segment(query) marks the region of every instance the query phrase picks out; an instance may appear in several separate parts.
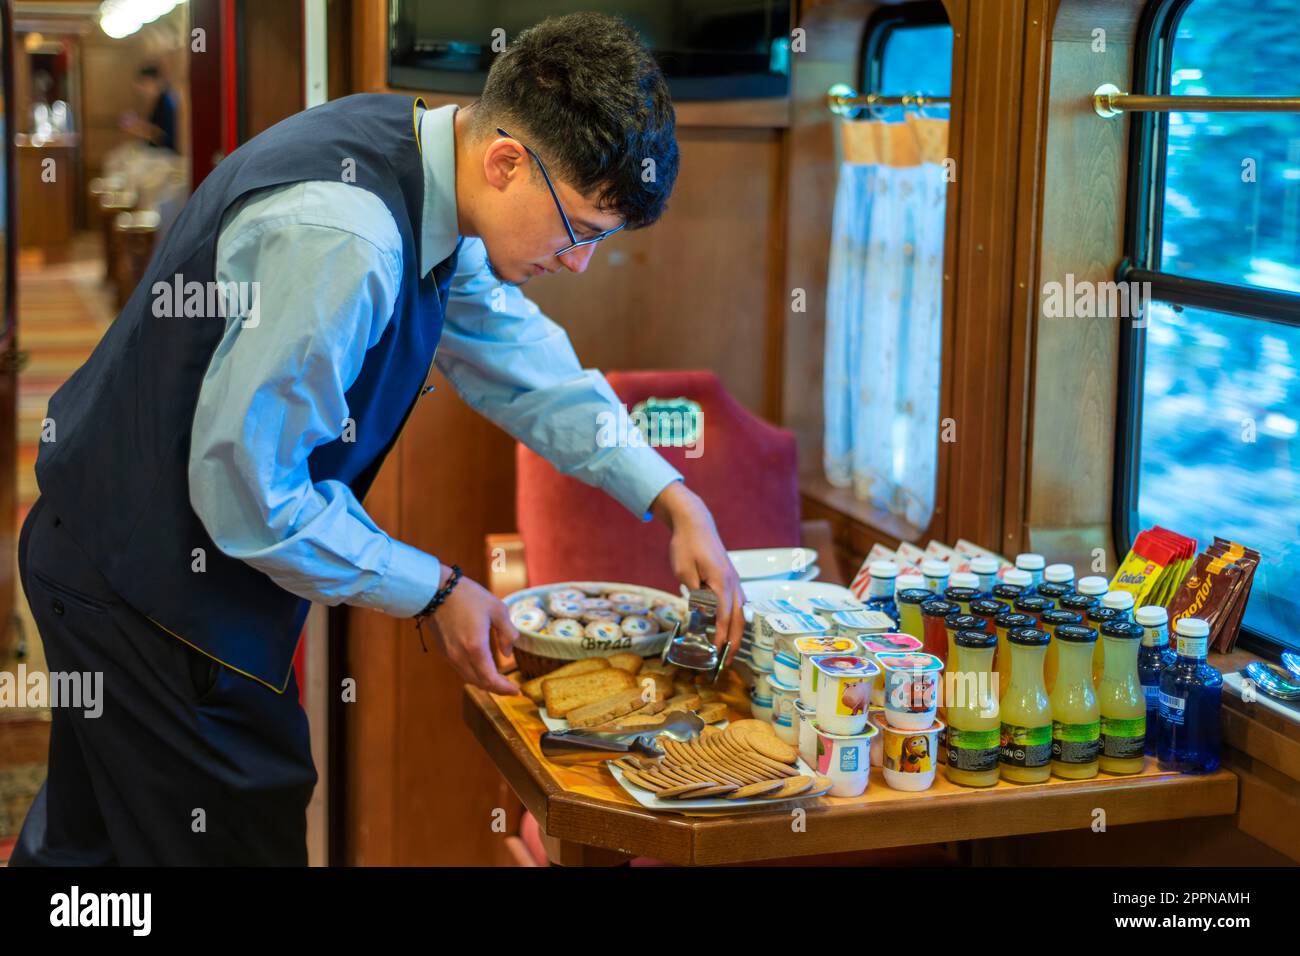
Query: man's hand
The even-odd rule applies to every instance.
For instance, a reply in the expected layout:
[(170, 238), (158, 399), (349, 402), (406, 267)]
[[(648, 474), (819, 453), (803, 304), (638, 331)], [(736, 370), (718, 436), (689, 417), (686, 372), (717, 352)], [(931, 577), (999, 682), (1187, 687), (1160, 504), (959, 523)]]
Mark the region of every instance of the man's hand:
[(731, 644), (729, 658), (739, 649), (744, 627), (743, 606), (745, 599), (738, 575), (718, 535), (714, 521), (706, 505), (680, 481), (673, 481), (656, 498), (651, 507), (652, 513), (671, 528), (670, 559), (674, 574), (690, 589), (708, 588), (716, 595), (718, 608), (715, 644), (720, 650), (727, 643)]
[[(427, 619), (443, 652), (456, 671), (465, 681), (483, 689), (503, 695), (518, 694), (518, 687), (498, 672), (492, 654), (493, 647), (504, 657), (509, 657), (518, 633), (511, 621), (505, 604), (471, 579), (462, 577), (443, 604)], [(450, 568), (444, 565), (439, 587), (445, 585), (451, 574)]]

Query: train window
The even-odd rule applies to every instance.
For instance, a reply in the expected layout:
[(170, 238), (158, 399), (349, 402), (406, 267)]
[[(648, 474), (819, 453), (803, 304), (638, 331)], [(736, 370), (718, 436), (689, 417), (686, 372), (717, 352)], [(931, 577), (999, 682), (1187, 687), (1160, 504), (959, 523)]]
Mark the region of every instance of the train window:
[[(841, 157), (832, 226), (825, 351), (823, 465), (829, 484), (849, 489), (873, 511), (891, 516), (917, 536), (929, 525), (934, 511), (937, 471), (942, 324), (942, 279), (946, 201), (947, 107), (874, 106), (845, 121), (840, 130)], [(888, 96), (918, 93), (949, 97), (953, 37), (940, 4), (922, 3), (892, 7), (869, 22), (864, 39), (863, 91)]]
[[(1157, 523), (1194, 536), (1204, 545), (1221, 535), (1262, 552), (1244, 622), (1249, 637), (1300, 647), (1300, 603), (1288, 579), (1300, 558), (1300, 153), (1300, 113), (1207, 113), (1188, 111), (1134, 117), (1126, 277), (1151, 282), (1145, 320), (1127, 331), (1122, 354), (1117, 534), (1123, 544), (1141, 528)], [(1300, 34), (1278, 26), (1291, 21), (1288, 0), (1173, 0), (1151, 14), (1134, 78), (1147, 92), (1168, 95), (1293, 96), (1300, 71)]]

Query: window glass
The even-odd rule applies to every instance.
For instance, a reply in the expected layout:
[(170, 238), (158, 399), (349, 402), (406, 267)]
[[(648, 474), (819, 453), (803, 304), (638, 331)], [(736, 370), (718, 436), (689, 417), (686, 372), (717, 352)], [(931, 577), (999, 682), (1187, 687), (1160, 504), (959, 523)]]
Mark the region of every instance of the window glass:
[[(1187, 111), (1169, 113), (1162, 242), (1156, 269), (1210, 281), (1300, 292), (1300, 113), (1208, 113)], [(1294, 0), (1195, 0), (1180, 19), (1172, 48), (1171, 95), (1295, 96), (1300, 75), (1300, 34), (1293, 28), (1297, 11)]]
[(1300, 561), (1300, 327), (1157, 302), (1148, 307), (1141, 428), (1138, 515), (1140, 529), (1157, 524), (1197, 538), (1202, 551), (1217, 534), (1262, 552), (1243, 624), (1293, 646), (1300, 646), (1300, 604), (1292, 581)]

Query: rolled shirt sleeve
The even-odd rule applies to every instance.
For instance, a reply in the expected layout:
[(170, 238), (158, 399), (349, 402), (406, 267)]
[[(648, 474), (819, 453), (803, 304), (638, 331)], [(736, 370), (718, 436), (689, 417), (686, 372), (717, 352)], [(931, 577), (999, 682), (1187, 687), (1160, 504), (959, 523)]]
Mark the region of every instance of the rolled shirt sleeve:
[(651, 446), (601, 441), (603, 425), (619, 413), (620, 401), (601, 372), (582, 367), (565, 332), (516, 287), (500, 283), (489, 272), (481, 240), (465, 239), (451, 287), (436, 363), (464, 401), (566, 474), (606, 492), (639, 518), (650, 519), (649, 506), (665, 487), (683, 476)]
[(217, 281), (258, 283), (255, 315), (231, 315), (202, 382), (193, 428), (188, 469), (191, 504), (217, 547), (260, 570), (288, 592), (329, 605), (347, 603), (406, 618), (420, 612), (437, 589), (441, 571), (439, 559), (387, 535), (371, 519), (346, 484), (334, 480), (312, 481), (307, 462), (311, 449), (340, 437), (349, 414), (345, 393), (358, 376), (366, 350), (377, 342), (391, 318), (402, 266), (400, 237), (390, 214), (376, 196), (343, 184), (317, 182), (293, 185), (247, 201), (222, 230), (217, 253)]

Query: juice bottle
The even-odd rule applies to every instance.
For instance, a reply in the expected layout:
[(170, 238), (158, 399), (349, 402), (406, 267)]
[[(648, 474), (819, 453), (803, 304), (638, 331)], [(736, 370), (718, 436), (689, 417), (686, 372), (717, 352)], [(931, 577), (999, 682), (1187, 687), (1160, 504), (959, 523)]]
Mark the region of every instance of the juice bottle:
[(1220, 718), (1222, 685), (1222, 674), (1206, 662), (1209, 626), (1203, 619), (1181, 618), (1175, 624), (1177, 655), (1175, 662), (1161, 673), (1158, 752), (1159, 768), (1187, 773), (1208, 773), (1218, 768), (1220, 756), (1221, 734)]
[(1085, 626), (1064, 624), (1057, 627), (1054, 639), (1059, 643), (1059, 666), (1055, 685), (1049, 696), (1053, 720), (1051, 773), (1066, 779), (1087, 779), (1097, 775), (1100, 741), (1100, 714), (1091, 674), (1092, 644), (1097, 640), (1097, 632)]
[[(984, 620), (975, 616), (962, 613), (955, 613), (947, 616), (944, 620), (944, 624), (946, 632), (946, 651), (943, 656), (949, 680), (951, 680), (952, 669), (949, 665), (956, 660), (956, 647), (955, 638), (958, 632), (965, 630), (983, 630)], [(939, 708), (940, 716), (947, 722), (946, 694)]]
[(1058, 606), (1060, 610), (1070, 611), (1085, 615), (1090, 608), (1100, 604), (1100, 598), (1093, 595), (1083, 595), (1076, 591), (1061, 597), (1058, 601)]
[(1016, 628), (1035, 626), (1032, 617), (1012, 611), (1007, 611), (995, 618), (994, 625), (998, 640), (998, 647), (995, 657), (995, 666), (999, 679), (999, 688), (1004, 691), (1010, 684), (1014, 659), (1011, 653), (1009, 643), (1009, 632)]
[(937, 657), (942, 661), (946, 660), (948, 645), (947, 631), (943, 621), (948, 615), (960, 613), (960, 605), (932, 597), (921, 605), (921, 611), (923, 622), (923, 631), (922, 638), (925, 652)]
[(993, 589), (998, 582), (997, 575), (999, 568), (999, 563), (997, 559), (987, 556), (977, 556), (970, 561), (970, 571), (976, 575), (978, 582), (976, 587), (982, 597), (988, 597), (992, 595)]
[(923, 588), (906, 588), (896, 592), (895, 597), (896, 605), (899, 611), (900, 623), (900, 632), (908, 634), (920, 640), (924, 641), (924, 632), (921, 609), (923, 603), (934, 598), (933, 593)]
[[(950, 586), (945, 591), (943, 596), (945, 600), (959, 604), (962, 614), (969, 614), (971, 602), (977, 598), (977, 592), (974, 588)], [(958, 577), (955, 573), (952, 577)]]
[[(1098, 631), (1102, 626), (1110, 621), (1121, 617), (1121, 612), (1113, 608), (1108, 608), (1101, 604), (1097, 604), (1090, 608), (1085, 615), (1085, 625)], [(1104, 666), (1104, 644), (1099, 639), (1094, 647), (1092, 667), (1094, 685), (1099, 682)]]
[(1169, 646), (1167, 628), (1168, 614), (1165, 608), (1155, 605), (1138, 608), (1134, 614), (1136, 623), (1143, 628), (1142, 644), (1138, 658), (1138, 673), (1145, 699), (1146, 711), (1146, 737), (1145, 754), (1156, 755), (1159, 724), (1159, 702), (1160, 676), (1164, 669), (1176, 662), (1176, 654)]
[(1105, 772), (1115, 774), (1140, 773), (1145, 764), (1146, 706), (1139, 679), (1137, 659), (1144, 628), (1130, 621), (1112, 620), (1101, 627), (1101, 638), (1108, 646), (1102, 678), (1096, 688), (1101, 726), (1099, 768)]
[(1035, 553), (1024, 553), (1017, 555), (1015, 561), (1015, 568), (1029, 573), (1031, 579), (1027, 587), (1028, 592), (1033, 593), (1042, 582), (1045, 563), (1043, 555)]
[(1033, 617), (1035, 622), (1033, 626), (1037, 626), (1042, 613), (1053, 608), (1053, 603), (1047, 599), (1037, 594), (1022, 593), (1014, 602), (1015, 611)]
[(1050, 693), (1055, 684), (1059, 663), (1059, 647), (1054, 638), (1057, 627), (1063, 624), (1072, 624), (1077, 625), (1083, 623), (1083, 615), (1078, 613), (1064, 610), (1049, 610), (1042, 614), (1038, 626), (1046, 631), (1053, 639), (1048, 647), (1045, 658), (1044, 673), (1045, 685)]
[[(1059, 582), (1046, 579), (1039, 587), (1037, 591), (1038, 596), (1045, 598), (1049, 601), (1052, 609), (1059, 609), (1059, 600), (1066, 595), (1073, 593), (1073, 582)], [(1045, 570), (1045, 575), (1055, 568), (1069, 566), (1059, 565), (1051, 565)]]
[(998, 782), (1001, 739), (1001, 725), (997, 695), (993, 686), (992, 660), (997, 638), (995, 634), (980, 630), (959, 630), (955, 636), (956, 666), (948, 683), (954, 688), (948, 707), (945, 772), (950, 782), (969, 787), (992, 786)]
[(1003, 690), (1000, 705), (1001, 713), (1000, 742), (1000, 774), (1002, 779), (1019, 783), (1038, 783), (1047, 781), (1050, 775), (1052, 728), (1051, 705), (1043, 680), (1043, 660), (1050, 638), (1046, 631), (1031, 627), (1015, 627), (1008, 635), (1011, 656), (1014, 660), (1012, 683)]

